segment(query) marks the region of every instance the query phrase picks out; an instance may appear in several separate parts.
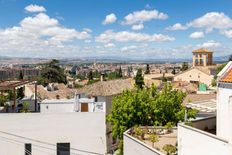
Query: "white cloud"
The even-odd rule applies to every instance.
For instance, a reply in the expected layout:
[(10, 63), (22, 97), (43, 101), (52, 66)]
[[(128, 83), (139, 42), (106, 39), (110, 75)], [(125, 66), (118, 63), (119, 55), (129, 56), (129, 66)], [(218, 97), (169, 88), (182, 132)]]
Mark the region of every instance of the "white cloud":
[(93, 31), (89, 28), (83, 28), (83, 30), (89, 33), (91, 33)]
[(164, 20), (168, 18), (168, 15), (164, 13), (160, 12), (156, 10), (142, 10), (140, 11), (136, 11), (132, 13), (131, 13), (124, 17), (124, 19), (123, 24), (128, 25), (134, 25), (144, 23), (144, 22), (156, 19), (160, 20)]
[(25, 10), (28, 12), (46, 12), (46, 9), (42, 6), (31, 4), (27, 6), (26, 5)]
[(106, 48), (110, 48), (115, 47), (115, 44), (111, 43), (108, 43), (103, 46)]
[(32, 34), (38, 37), (47, 37), (51, 39), (49, 40), (60, 41), (68, 41), (74, 39), (85, 39), (90, 37), (90, 35), (85, 31), (80, 32), (74, 29), (71, 29), (60, 26), (60, 25), (57, 19), (51, 18), (47, 15), (43, 13), (40, 13), (36, 15), (31, 17), (27, 17), (23, 19), (20, 23), (21, 29), (26, 33)]
[(110, 14), (106, 16), (104, 21), (101, 23), (104, 25), (111, 24), (115, 22), (116, 22), (117, 18), (115, 14), (113, 13)]
[(96, 41), (99, 42), (109, 42), (113, 41), (122, 42), (127, 42), (131, 41), (138, 42), (159, 42), (172, 41), (176, 39), (167, 35), (159, 34), (154, 34), (152, 35), (144, 33), (138, 33), (125, 31), (115, 32), (112, 30), (108, 30), (106, 31), (95, 38)]
[(139, 25), (134, 25), (132, 26), (132, 30), (140, 30), (144, 28), (144, 25), (142, 24), (137, 24)]
[(226, 37), (231, 39), (232, 37), (232, 29), (228, 30), (225, 30), (220, 33), (224, 35), (226, 36)]
[(192, 33), (191, 33), (189, 37), (193, 39), (197, 39), (204, 38), (204, 32), (194, 32)]
[[(59, 54), (55, 52), (60, 50), (67, 51), (71, 51), (70, 46), (65, 44), (68, 41), (72, 41), (77, 39), (84, 40), (89, 38), (92, 36), (88, 32), (84, 31), (79, 32), (75, 29), (65, 27), (61, 25), (57, 19), (51, 18), (47, 15), (43, 13), (39, 13), (34, 16), (24, 18), (19, 24), (20, 25), (0, 30), (0, 52), (13, 52), (11, 51), (17, 52), (24, 53), (28, 55), (34, 52), (38, 54), (43, 55), (41, 54), (47, 55), (49, 51)], [(77, 50), (78, 46), (71, 48)]]
[(204, 15), (189, 22), (184, 25), (177, 23), (172, 26), (167, 27), (166, 29), (169, 30), (185, 30), (192, 27), (193, 28), (197, 28), (204, 29), (206, 33), (208, 33), (216, 29), (222, 31), (222, 30), (226, 30), (230, 28), (232, 28), (232, 19), (228, 16), (225, 14), (221, 12), (209, 12), (205, 14)]
[(196, 46), (199, 47), (210, 48), (210, 49), (218, 47), (222, 46), (220, 45), (222, 44), (213, 40), (210, 40), (206, 42), (198, 45)]
[(91, 43), (92, 41), (88, 39), (83, 42), (87, 43)]
[(130, 52), (135, 50), (136, 48), (137, 50), (137, 46), (133, 45), (129, 46), (125, 46), (120, 49), (121, 52)]
[(189, 27), (202, 28), (206, 29), (206, 32), (209, 32), (215, 29), (221, 29), (219, 30), (230, 28), (232, 27), (232, 19), (228, 16), (223, 13), (215, 12), (210, 12), (192, 21), (187, 24)]
[(185, 30), (189, 27), (183, 25), (179, 23), (177, 23), (172, 26), (167, 27), (166, 29), (169, 30), (174, 30), (172, 31), (179, 30)]

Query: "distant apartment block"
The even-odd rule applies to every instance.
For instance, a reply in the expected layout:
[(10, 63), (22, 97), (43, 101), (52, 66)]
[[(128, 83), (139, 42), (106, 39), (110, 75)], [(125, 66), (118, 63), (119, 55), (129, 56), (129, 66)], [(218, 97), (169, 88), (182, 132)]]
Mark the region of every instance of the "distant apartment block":
[(0, 80), (4, 80), (15, 79), (19, 78), (20, 74), (21, 73), (22, 73), (25, 79), (29, 79), (34, 78), (40, 75), (40, 71), (39, 69), (31, 68), (1, 68), (0, 71)]

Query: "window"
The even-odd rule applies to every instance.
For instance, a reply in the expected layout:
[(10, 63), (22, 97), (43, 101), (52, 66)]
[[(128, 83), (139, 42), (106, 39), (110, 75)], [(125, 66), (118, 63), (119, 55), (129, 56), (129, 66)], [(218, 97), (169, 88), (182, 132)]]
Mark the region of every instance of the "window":
[(31, 146), (31, 144), (25, 144), (25, 155), (32, 155)]
[(70, 143), (57, 143), (57, 155), (70, 155)]

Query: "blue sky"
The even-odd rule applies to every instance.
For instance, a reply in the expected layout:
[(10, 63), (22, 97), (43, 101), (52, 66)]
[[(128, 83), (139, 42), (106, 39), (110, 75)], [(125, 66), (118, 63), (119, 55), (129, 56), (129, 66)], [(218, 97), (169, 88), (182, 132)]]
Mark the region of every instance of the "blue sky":
[(22, 0), (0, 0), (0, 56), (28, 57), (37, 57), (60, 58), (69, 57), (73, 58), (86, 57), (118, 57), (140, 59), (155, 58), (153, 59), (166, 58), (190, 58), (192, 50), (203, 47), (214, 51), (216, 56), (220, 56), (232, 54), (232, 11), (230, 7), (232, 5), (232, 1), (228, 0), (221, 0), (220, 2), (216, 0), (189, 0), (187, 1), (181, 0), (103, 0)]

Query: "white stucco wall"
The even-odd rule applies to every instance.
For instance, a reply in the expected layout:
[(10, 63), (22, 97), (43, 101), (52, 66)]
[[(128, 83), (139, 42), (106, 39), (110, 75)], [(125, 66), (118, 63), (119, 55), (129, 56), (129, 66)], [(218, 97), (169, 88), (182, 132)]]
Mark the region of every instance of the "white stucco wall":
[(219, 138), (214, 135), (213, 135), (189, 126), (179, 124), (178, 127), (178, 155), (231, 155), (231, 152), (228, 151), (231, 149), (229, 143), (225, 140)]
[(81, 104), (84, 103), (88, 103), (88, 112), (105, 112), (106, 105), (105, 102), (94, 102), (94, 98), (89, 99), (87, 98), (81, 98), (76, 100), (74, 99), (62, 99), (44, 100), (40, 105), (40, 112), (43, 113), (56, 113), (77, 112), (81, 112)]
[(74, 112), (75, 110), (75, 100), (73, 99), (66, 100), (65, 98), (65, 100), (61, 99), (62, 100), (45, 100), (41, 102), (40, 107), (40, 112), (43, 113), (57, 113), (64, 112), (62, 113), (70, 112)]
[(151, 146), (146, 146), (148, 145), (144, 143), (129, 135), (125, 132), (123, 137), (124, 143), (123, 148), (124, 146), (124, 155), (164, 155), (163, 153), (150, 147)]
[(232, 142), (232, 124), (231, 120), (232, 116), (232, 102), (230, 102), (230, 96), (232, 96), (232, 89), (226, 88), (222, 88), (218, 87), (217, 96), (217, 134), (218, 136), (228, 140), (230, 139)]
[(182, 73), (178, 74), (174, 77), (174, 81), (188, 81), (186, 82), (194, 81), (198, 81), (205, 84), (209, 86), (210, 84), (211, 86), (211, 82), (213, 78), (213, 75), (209, 75), (195, 68), (191, 69), (187, 70), (189, 71), (185, 71)]
[(204, 129), (208, 128), (208, 130), (212, 130), (213, 128), (213, 131), (216, 127), (216, 116), (211, 116), (207, 117), (191, 121), (193, 127), (201, 130), (206, 130)]
[[(0, 155), (25, 155), (24, 148), (24, 143), (32, 143), (32, 155), (39, 155), (56, 154), (56, 142), (70, 142), (71, 154), (93, 154), (84, 152), (88, 151), (104, 155), (106, 152), (106, 138), (105, 113), (62, 113), (56, 114), (26, 113), (19, 113), (11, 114), (0, 114)], [(25, 138), (21, 138), (2, 133), (2, 131), (25, 137)], [(27, 138), (33, 139), (35, 140), (30, 140), (26, 139)], [(82, 150), (84, 151), (77, 151)]]

